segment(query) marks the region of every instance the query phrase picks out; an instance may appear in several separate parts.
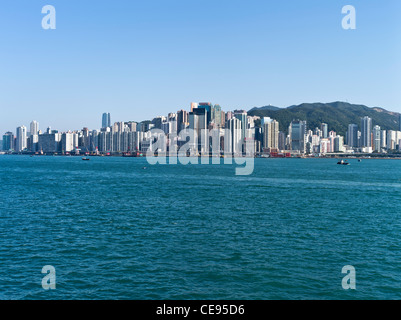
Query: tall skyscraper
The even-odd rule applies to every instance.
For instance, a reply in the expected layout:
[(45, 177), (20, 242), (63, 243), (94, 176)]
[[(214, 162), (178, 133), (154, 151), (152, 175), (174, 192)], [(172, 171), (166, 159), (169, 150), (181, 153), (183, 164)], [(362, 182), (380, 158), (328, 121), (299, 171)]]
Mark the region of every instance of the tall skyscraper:
[(102, 128), (111, 127), (111, 118), (110, 113), (103, 113), (102, 118)]
[(244, 110), (234, 110), (234, 117), (241, 121), (241, 136), (242, 138), (246, 137), (247, 121), (247, 112)]
[(361, 121), (361, 141), (362, 147), (372, 147), (372, 119), (366, 116), (367, 117), (362, 118)]
[[(207, 135), (208, 137), (207, 128), (207, 110), (204, 108), (194, 108), (192, 112), (189, 113), (189, 128), (195, 131), (196, 135), (197, 135), (197, 139), (195, 139), (193, 147), (192, 146), (194, 152), (201, 153), (208, 151), (207, 142)], [(205, 145), (201, 145), (203, 141)]]
[(328, 124), (324, 123), (321, 124), (322, 138), (328, 138)]
[(349, 124), (347, 134), (347, 145), (354, 148), (358, 147), (358, 126), (355, 124)]
[(373, 129), (373, 150), (376, 151), (380, 151), (381, 149), (381, 130), (380, 126), (376, 125)]
[(306, 131), (306, 125), (307, 127), (306, 121), (295, 120), (291, 122), (289, 131), (290, 133), (291, 145), (291, 149), (293, 150), (297, 150), (303, 152), (305, 151), (305, 140), (304, 142)]
[(279, 123), (275, 120), (270, 120), (272, 121), (268, 121), (264, 122), (263, 131), (263, 144), (264, 148), (277, 149), (279, 148)]
[(17, 128), (16, 133), (16, 151), (19, 152), (20, 152), (27, 148), (27, 130), (25, 126), (21, 126)]
[(387, 147), (387, 131), (385, 130), (381, 130), (381, 135), (380, 139), (381, 147), (382, 149), (386, 149)]
[(33, 120), (30, 124), (30, 133), (31, 137), (33, 135), (37, 135), (39, 131), (39, 123), (37, 121)]
[(3, 148), (2, 146), (3, 151), (8, 151), (13, 150), (15, 149), (14, 142), (14, 134), (11, 132), (6, 132), (3, 136)]
[(226, 132), (229, 136), (225, 135), (224, 140), (225, 138), (225, 153), (231, 153), (235, 155), (242, 153), (242, 122), (238, 119), (234, 117), (234, 118), (227, 120), (226, 127)]

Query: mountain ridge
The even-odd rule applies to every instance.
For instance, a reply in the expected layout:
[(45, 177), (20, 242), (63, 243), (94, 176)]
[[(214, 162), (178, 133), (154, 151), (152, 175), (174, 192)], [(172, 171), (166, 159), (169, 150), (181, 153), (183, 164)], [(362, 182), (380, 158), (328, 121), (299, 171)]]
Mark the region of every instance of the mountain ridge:
[(349, 124), (356, 123), (360, 129), (361, 118), (365, 116), (372, 118), (372, 124), (380, 126), (382, 130), (399, 130), (399, 117), (400, 113), (389, 111), (380, 107), (370, 107), (360, 104), (353, 104), (346, 102), (337, 101), (328, 103), (317, 102), (313, 103), (304, 103), (283, 108), (267, 106), (258, 108), (253, 108), (247, 112), (252, 116), (269, 117), (278, 121), (280, 125), (280, 131), (288, 132), (288, 126), (292, 120), (306, 120), (308, 129), (314, 130), (316, 127), (320, 127), (321, 123), (327, 123), (329, 131), (334, 130), (339, 134), (345, 136)]

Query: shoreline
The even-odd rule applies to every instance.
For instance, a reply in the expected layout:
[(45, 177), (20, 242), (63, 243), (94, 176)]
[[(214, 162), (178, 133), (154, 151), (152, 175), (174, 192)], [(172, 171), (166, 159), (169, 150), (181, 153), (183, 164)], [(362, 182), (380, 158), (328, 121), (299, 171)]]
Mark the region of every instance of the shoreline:
[[(229, 158), (243, 158), (276, 159), (344, 159), (353, 160), (351, 159), (360, 160), (401, 160), (401, 154), (389, 155), (391, 156), (385, 155), (381, 156), (373, 155), (343, 155), (309, 156), (302, 156), (280, 157), (274, 157), (259, 155), (252, 157), (242, 156), (238, 157), (232, 156), (219, 156), (219, 157), (208, 155), (210, 156), (188, 156), (186, 157), (201, 158), (222, 158), (220, 159)], [(45, 154), (23, 153), (8, 153), (0, 152), (0, 156), (18, 156), (41, 157), (102, 157), (100, 158), (107, 157), (138, 158), (146, 158), (146, 155), (137, 155), (113, 154), (106, 155), (104, 154), (61, 154), (53, 153)], [(162, 155), (161, 157), (171, 158), (169, 155)], [(158, 158), (158, 156), (154, 156), (151, 158)]]

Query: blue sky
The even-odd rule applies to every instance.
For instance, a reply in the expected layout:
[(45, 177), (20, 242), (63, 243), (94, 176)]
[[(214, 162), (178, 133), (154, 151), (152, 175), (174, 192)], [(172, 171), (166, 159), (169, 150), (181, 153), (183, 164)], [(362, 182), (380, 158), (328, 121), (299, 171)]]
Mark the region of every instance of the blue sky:
[[(190, 102), (208, 101), (221, 105), (224, 110), (269, 105), (283, 107), (304, 102), (330, 102), (338, 100), (383, 107), (389, 110), (401, 112), (401, 0), (305, 0), (262, 0), (145, 0), (84, 1), (70, 0), (2, 0), (0, 11), (0, 134), (37, 119), (42, 130), (49, 126), (58, 130), (79, 129), (87, 125), (90, 129), (100, 128), (102, 112), (111, 112), (112, 121), (140, 121), (181, 109), (189, 109)], [(56, 7), (57, 30), (42, 30), (42, 8), (46, 3)], [(356, 7), (357, 30), (342, 30), (342, 7), (349, 4)]]

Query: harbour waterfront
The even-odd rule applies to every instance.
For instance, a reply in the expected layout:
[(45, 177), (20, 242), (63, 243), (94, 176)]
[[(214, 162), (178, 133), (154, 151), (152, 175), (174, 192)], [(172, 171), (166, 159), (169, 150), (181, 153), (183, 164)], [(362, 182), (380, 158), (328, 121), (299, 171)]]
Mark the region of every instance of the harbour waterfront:
[[(401, 162), (392, 160), (349, 160), (351, 166), (338, 166), (335, 159), (255, 159), (255, 171), (249, 176), (235, 176), (235, 165), (162, 165), (150, 166), (144, 158), (94, 157), (89, 162), (77, 157), (56, 157), (0, 156), (0, 299), (401, 299)], [(47, 291), (42, 289), (42, 268), (47, 264), (56, 268), (57, 289)], [(356, 290), (344, 290), (341, 285), (342, 277), (341, 270), (347, 264), (356, 268)]]

